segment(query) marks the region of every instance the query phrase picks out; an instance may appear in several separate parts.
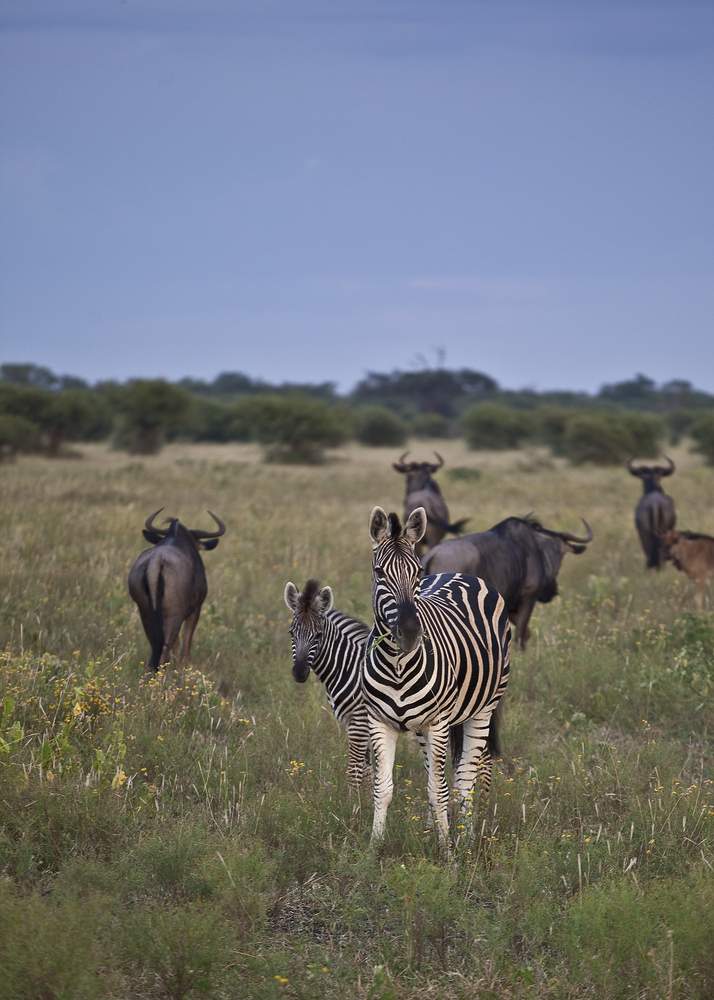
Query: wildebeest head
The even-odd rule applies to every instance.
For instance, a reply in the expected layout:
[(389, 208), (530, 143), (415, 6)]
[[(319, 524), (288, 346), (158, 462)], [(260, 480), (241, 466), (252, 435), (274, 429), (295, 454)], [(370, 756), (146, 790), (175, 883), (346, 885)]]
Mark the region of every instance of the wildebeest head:
[(415, 462), (405, 463), (404, 459), (409, 453), (408, 451), (402, 454), (398, 463), (393, 463), (393, 467), (397, 472), (406, 475), (406, 495), (422, 490), (429, 490), (440, 494), (439, 486), (431, 477), (444, 465), (444, 460), (438, 453), (434, 452), (438, 460), (438, 464), (426, 462)]
[(564, 555), (570, 552), (574, 554), (580, 554), (586, 550), (586, 546), (594, 537), (592, 530), (584, 519), (582, 519), (587, 532), (587, 536), (576, 536), (569, 532), (559, 532), (545, 528), (537, 521), (529, 516), (525, 520), (533, 533), (543, 564), (542, 584), (536, 596), (537, 600), (541, 603), (548, 603), (559, 594), (557, 577)]
[(372, 601), (377, 621), (387, 626), (399, 648), (404, 652), (412, 652), (422, 641), (422, 627), (417, 614), (415, 599), (417, 594), (421, 564), (415, 553), (415, 547), (424, 535), (427, 525), (427, 515), (423, 507), (416, 508), (408, 517), (402, 534), (400, 519), (396, 513), (388, 514), (377, 505), (370, 516), (369, 528), (373, 549)]
[(322, 588), (317, 580), (309, 579), (301, 593), (291, 581), (287, 583), (284, 592), (285, 603), (293, 614), (290, 631), (293, 654), (293, 677), (299, 683), (304, 683), (308, 678), (310, 670), (321, 647), (326, 615), (333, 607), (333, 593), (329, 585)]
[(154, 518), (165, 508), (161, 507), (147, 518), (143, 532), (145, 539), (153, 544), (158, 544), (168, 537), (174, 537), (180, 530), (192, 538), (198, 550), (212, 550), (216, 548), (220, 537), (226, 532), (226, 526), (217, 516), (210, 511), (208, 512), (218, 526), (218, 530), (214, 532), (205, 531), (200, 529), (187, 529), (175, 518), (168, 519), (169, 527), (164, 530), (153, 525)]
[(632, 459), (627, 460), (626, 466), (632, 475), (641, 479), (643, 483), (643, 488), (645, 493), (652, 492), (662, 492), (661, 479), (672, 474), (675, 470), (675, 463), (667, 456), (663, 456), (667, 459), (668, 467), (658, 465), (648, 466), (645, 465), (635, 466)]

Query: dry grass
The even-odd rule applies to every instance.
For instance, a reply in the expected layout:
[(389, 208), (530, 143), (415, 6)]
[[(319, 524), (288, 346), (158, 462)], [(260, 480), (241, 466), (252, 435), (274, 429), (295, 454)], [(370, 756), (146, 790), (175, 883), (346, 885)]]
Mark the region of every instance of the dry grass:
[[(339, 608), (368, 620), (371, 549), (366, 525), (373, 504), (401, 510), (403, 481), (390, 467), (397, 451), (350, 446), (334, 451), (320, 468), (265, 466), (255, 445), (171, 445), (155, 458), (137, 461), (99, 445), (81, 447), (82, 459), (51, 462), (29, 456), (3, 469), (3, 534), (0, 540), (1, 684), (0, 823), (0, 997), (181, 996), (278, 997), (505, 997), (704, 998), (714, 991), (712, 959), (714, 623), (693, 615), (692, 584), (671, 569), (647, 574), (631, 520), (641, 485), (621, 469), (572, 468), (539, 452), (469, 453), (460, 441), (412, 442), (414, 459), (439, 450), (449, 467), (479, 468), (478, 481), (440, 479), (453, 518), (470, 517), (470, 530), (482, 530), (506, 516), (534, 511), (546, 526), (579, 532), (583, 516), (596, 532), (588, 553), (564, 560), (560, 599), (537, 609), (529, 653), (514, 655), (502, 761), (478, 843), (460, 840), (452, 865), (442, 863), (427, 824), (423, 772), (415, 747), (403, 741), (386, 845), (379, 857), (369, 850), (370, 794), (349, 797), (345, 772), (346, 741), (327, 709), (320, 685), (295, 686), (291, 678), (284, 585), (316, 576), (333, 587)], [(143, 546), (142, 521), (160, 505), (192, 526), (209, 526), (208, 508), (227, 521), (228, 533), (205, 558), (210, 592), (197, 630), (192, 670), (148, 679), (142, 669), (149, 649), (126, 591), (126, 573)], [(712, 473), (684, 448), (672, 450), (678, 470), (669, 482), (682, 526), (713, 532)]]

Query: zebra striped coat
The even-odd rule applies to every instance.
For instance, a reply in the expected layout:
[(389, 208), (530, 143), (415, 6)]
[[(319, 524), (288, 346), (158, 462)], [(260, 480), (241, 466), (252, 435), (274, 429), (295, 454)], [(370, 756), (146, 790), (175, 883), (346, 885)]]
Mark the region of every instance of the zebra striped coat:
[(375, 625), (368, 641), (363, 676), (363, 689), (375, 759), (373, 840), (383, 837), (387, 810), (393, 794), (393, 769), (398, 733), (411, 730), (418, 734), (426, 755), (429, 801), (443, 847), (448, 843), (447, 807), (449, 795), (445, 775), (445, 761), (450, 727), (460, 727), (463, 735), (460, 758), (456, 766), (456, 781), (464, 813), (468, 808), (480, 766), (485, 763), (484, 790), (489, 791), (491, 774), (490, 735), (493, 717), (508, 682), (510, 627), (505, 603), (497, 591), (480, 579), (461, 574), (437, 574), (419, 579), (421, 566), (414, 550), (426, 527), (426, 513), (419, 507), (409, 516), (402, 536), (399, 518), (375, 507), (369, 522), (374, 553), (372, 591)]
[(293, 677), (300, 683), (304, 683), (312, 670), (325, 687), (329, 703), (337, 720), (346, 729), (349, 743), (348, 762), (349, 785), (358, 786), (371, 772), (371, 759), (368, 720), (361, 687), (361, 672), (369, 626), (338, 611), (333, 608), (333, 593), (329, 586), (322, 588), (316, 580), (309, 580), (301, 594), (291, 582), (286, 585), (284, 595), (286, 604), (294, 614), (290, 628), (293, 656)]

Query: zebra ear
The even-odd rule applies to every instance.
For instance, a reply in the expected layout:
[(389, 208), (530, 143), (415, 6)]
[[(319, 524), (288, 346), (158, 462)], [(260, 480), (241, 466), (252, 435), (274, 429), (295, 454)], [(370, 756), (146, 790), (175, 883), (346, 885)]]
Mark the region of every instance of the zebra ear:
[(386, 513), (380, 506), (375, 506), (371, 514), (369, 524), (369, 529), (374, 549), (379, 544), (387, 537), (388, 523), (388, 518)]
[(427, 525), (427, 516), (424, 507), (418, 507), (410, 514), (405, 526), (404, 532), (404, 536), (410, 544), (415, 545), (422, 539), (426, 531)]
[(324, 586), (315, 599), (315, 610), (322, 614), (326, 614), (333, 607), (334, 599), (332, 589), (328, 586)]
[(299, 591), (292, 582), (288, 582), (285, 587), (284, 594), (285, 602), (289, 609), (295, 613), (297, 609), (299, 595)]

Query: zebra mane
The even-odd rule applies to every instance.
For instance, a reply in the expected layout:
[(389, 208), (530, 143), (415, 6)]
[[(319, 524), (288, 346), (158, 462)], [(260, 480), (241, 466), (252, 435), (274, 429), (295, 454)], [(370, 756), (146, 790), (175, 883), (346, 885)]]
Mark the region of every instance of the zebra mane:
[(388, 516), (388, 537), (394, 539), (400, 536), (402, 529), (400, 520), (397, 514), (392, 512)]
[(320, 582), (315, 579), (309, 579), (298, 597), (297, 608), (298, 613), (308, 611), (321, 588)]

